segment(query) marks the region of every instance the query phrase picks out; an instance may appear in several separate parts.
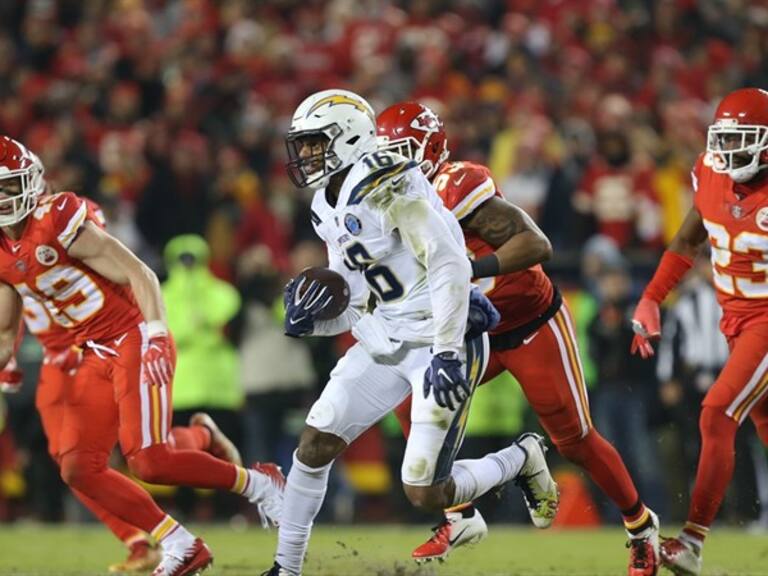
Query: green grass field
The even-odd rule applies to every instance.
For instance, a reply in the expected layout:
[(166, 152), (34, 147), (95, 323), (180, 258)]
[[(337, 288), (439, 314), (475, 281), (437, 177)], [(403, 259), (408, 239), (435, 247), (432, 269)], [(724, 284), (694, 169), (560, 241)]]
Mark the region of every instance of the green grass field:
[[(585, 576), (616, 576), (626, 574), (624, 536), (620, 530), (576, 531), (535, 531), (531, 529), (493, 527), (488, 539), (476, 547), (457, 551), (446, 564), (435, 564), (419, 569), (409, 559), (409, 552), (426, 534), (425, 528), (388, 526), (384, 527), (337, 528), (322, 526), (314, 533), (305, 570), (305, 576), (527, 576), (550, 575)], [(18, 526), (0, 528), (0, 574), (20, 576), (80, 576), (105, 574), (107, 564), (122, 558), (124, 550), (106, 531), (97, 527), (60, 527)], [(195, 531), (206, 539), (216, 555), (215, 565), (205, 575), (238, 576), (257, 575), (270, 566), (277, 533), (258, 530), (237, 531), (221, 526), (198, 526)], [(706, 564), (704, 574), (711, 576), (755, 576), (768, 574), (768, 537), (751, 535), (738, 531), (718, 530), (709, 539), (705, 551)]]

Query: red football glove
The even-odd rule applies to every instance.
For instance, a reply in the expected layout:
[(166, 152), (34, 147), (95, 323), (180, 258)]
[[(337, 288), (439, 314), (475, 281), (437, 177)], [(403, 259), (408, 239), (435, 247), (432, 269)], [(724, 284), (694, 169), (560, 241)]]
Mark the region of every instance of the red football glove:
[(142, 359), (142, 367), (146, 378), (150, 385), (159, 387), (168, 385), (172, 381), (175, 365), (174, 358), (175, 354), (172, 340), (169, 334), (160, 332), (153, 335), (151, 326), (149, 329), (150, 336), (147, 350), (145, 352)]
[(48, 363), (58, 367), (64, 372), (71, 376), (74, 374), (82, 361), (83, 355), (82, 349), (76, 346), (72, 346), (60, 352), (52, 353), (46, 352), (44, 356), (44, 363)]
[(15, 359), (12, 357), (0, 373), (0, 391), (7, 393), (17, 393), (21, 387), (23, 379), (23, 373), (19, 368)]
[(633, 329), (635, 333), (631, 347), (631, 353), (636, 354), (639, 352), (642, 358), (647, 359), (654, 355), (654, 351), (650, 341), (658, 339), (661, 333), (660, 314), (659, 304), (655, 301), (646, 297), (642, 297), (639, 301), (634, 313), (632, 320)]

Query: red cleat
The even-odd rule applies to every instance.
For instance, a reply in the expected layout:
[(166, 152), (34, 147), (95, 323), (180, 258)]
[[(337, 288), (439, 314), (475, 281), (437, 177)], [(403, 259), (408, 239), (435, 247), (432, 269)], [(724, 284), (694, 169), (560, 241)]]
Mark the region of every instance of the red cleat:
[(657, 576), (659, 565), (654, 552), (653, 544), (648, 539), (640, 539), (638, 540), (630, 540), (627, 545), (630, 550), (630, 557), (628, 571), (628, 576)]
[(152, 572), (152, 576), (186, 576), (198, 574), (213, 563), (213, 557), (209, 549), (200, 538), (196, 538), (192, 545), (180, 551), (173, 549), (164, 553), (162, 560), (155, 570)]
[(469, 544), (475, 544), (486, 537), (488, 530), (485, 522), (479, 511), (474, 509), (472, 515), (465, 518), (462, 511), (452, 512), (446, 512), (443, 521), (433, 529), (434, 534), (431, 538), (412, 552), (413, 559), (418, 563), (429, 562), (433, 560), (444, 561), (454, 549)]

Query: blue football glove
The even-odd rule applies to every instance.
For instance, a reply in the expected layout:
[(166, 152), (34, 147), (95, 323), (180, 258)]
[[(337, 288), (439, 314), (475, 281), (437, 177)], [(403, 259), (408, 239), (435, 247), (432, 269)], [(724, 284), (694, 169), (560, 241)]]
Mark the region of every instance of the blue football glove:
[(318, 313), (331, 303), (333, 299), (327, 288), (316, 281), (311, 281), (301, 297), (301, 289), (308, 280), (302, 276), (297, 282), (294, 278), (285, 286), (284, 300), (286, 315), (284, 323), (284, 330), (286, 335), (296, 337), (307, 335), (313, 333), (315, 317)]
[(497, 326), (501, 318), (500, 314), (493, 304), (481, 291), (478, 287), (473, 286), (470, 292), (468, 318), (467, 323), (466, 338), (470, 340), (481, 335), (484, 332), (491, 330)]
[[(430, 365), (425, 374), (424, 381), (424, 398), (428, 398), (430, 390), (433, 391), (435, 400), (438, 405), (453, 411), (470, 395), (470, 388), (465, 377), (464, 370), (457, 353), (445, 351), (434, 355)], [(457, 400), (455, 406), (452, 396)]]

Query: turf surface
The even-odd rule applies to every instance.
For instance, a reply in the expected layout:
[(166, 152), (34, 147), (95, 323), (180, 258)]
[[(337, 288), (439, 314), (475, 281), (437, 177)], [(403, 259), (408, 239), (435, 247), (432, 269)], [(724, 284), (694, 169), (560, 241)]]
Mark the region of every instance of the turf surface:
[[(490, 537), (478, 546), (457, 551), (446, 564), (431, 564), (419, 569), (408, 559), (411, 548), (422, 541), (427, 529), (410, 527), (334, 527), (322, 526), (315, 530), (304, 576), (527, 576), (550, 575), (585, 576), (616, 576), (626, 574), (625, 538), (620, 530), (576, 531), (536, 531), (532, 529), (492, 527)], [(28, 525), (0, 528), (0, 575), (31, 576), (78, 576), (106, 574), (105, 565), (123, 558), (124, 550), (106, 531), (97, 527), (44, 527)], [(204, 576), (235, 576), (258, 575), (270, 566), (277, 533), (258, 530), (238, 531), (223, 526), (197, 526), (194, 530), (207, 541), (216, 555), (216, 563)], [(705, 551), (705, 576), (755, 576), (768, 574), (768, 537), (721, 529), (715, 531), (708, 541)]]

